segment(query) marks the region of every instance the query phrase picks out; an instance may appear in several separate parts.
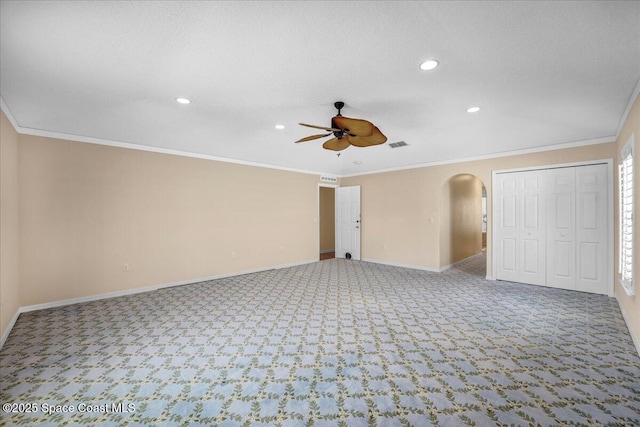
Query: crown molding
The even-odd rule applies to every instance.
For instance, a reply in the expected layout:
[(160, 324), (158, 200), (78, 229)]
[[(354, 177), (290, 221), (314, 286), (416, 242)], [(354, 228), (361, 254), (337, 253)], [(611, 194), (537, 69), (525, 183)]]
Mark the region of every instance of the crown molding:
[(438, 166), (450, 164), (470, 162), (498, 158), (522, 155), (541, 152), (580, 147), (614, 142), (617, 140), (616, 136), (608, 136), (593, 139), (564, 143), (527, 149), (502, 152), (479, 156), (452, 159), (441, 161), (422, 163), (400, 167), (383, 169), (366, 172), (360, 172), (355, 174), (341, 175), (340, 178), (347, 178), (373, 174), (390, 172), (413, 169)]
[(8, 119), (12, 125), (16, 132), (20, 133), (19, 129), (21, 129), (10, 110), (6, 104), (3, 98), (0, 95), (0, 108)]
[(91, 137), (83, 136), (23, 127), (18, 124), (2, 97), (0, 97), (0, 107), (10, 121), (17, 133), (25, 135), (37, 136), (99, 145), (143, 151), (186, 157), (230, 163), (248, 166), (259, 167), (306, 174), (318, 175), (322, 175), (324, 172), (293, 168), (262, 163), (222, 157), (191, 152), (179, 150), (156, 147), (146, 145), (123, 142)]
[(626, 122), (631, 110), (637, 99), (640, 94), (640, 79), (639, 79), (632, 94), (629, 99), (627, 106), (620, 120), (616, 134), (616, 140), (618, 140), (623, 127)]
[[(2, 97), (0, 95), (0, 107), (18, 133), (22, 134), (52, 138), (144, 151), (237, 164), (314, 175), (327, 175), (327, 172), (307, 170), (228, 158), (184, 151), (109, 140), (22, 127), (18, 124)], [(640, 80), (639, 80), (623, 116), (616, 135), (533, 148), (495, 153), (479, 156), (450, 159), (441, 161), (420, 163), (412, 165), (380, 169), (349, 174), (330, 174), (339, 178), (347, 178), (373, 174), (399, 171), (413, 169), (484, 160), (556, 150), (608, 143), (617, 141), (621, 129), (640, 91)]]

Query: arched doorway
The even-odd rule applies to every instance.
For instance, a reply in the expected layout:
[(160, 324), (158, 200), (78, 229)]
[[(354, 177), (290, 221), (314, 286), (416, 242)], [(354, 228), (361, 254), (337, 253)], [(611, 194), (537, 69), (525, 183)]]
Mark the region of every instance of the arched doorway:
[[(442, 209), (440, 235), (440, 269), (445, 269), (468, 260), (477, 255), (485, 253), (486, 249), (486, 234), (487, 230), (486, 221), (486, 189), (483, 182), (474, 175), (465, 173), (452, 176), (443, 184), (441, 194), (441, 205)], [(482, 268), (474, 267), (474, 271), (486, 277), (486, 258), (480, 261)]]

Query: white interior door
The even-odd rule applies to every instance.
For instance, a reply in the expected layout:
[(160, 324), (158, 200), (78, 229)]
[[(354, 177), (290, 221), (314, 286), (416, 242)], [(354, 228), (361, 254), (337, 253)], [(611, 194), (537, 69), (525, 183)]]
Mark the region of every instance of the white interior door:
[(546, 281), (545, 272), (546, 256), (546, 237), (544, 188), (545, 184), (544, 175), (534, 172), (522, 172), (519, 182), (520, 211), (521, 223), (519, 264), (521, 281), (538, 285), (544, 285)]
[(604, 294), (608, 293), (608, 249), (607, 182), (607, 165), (601, 164), (576, 168), (576, 189), (577, 197), (576, 238), (577, 242), (576, 247), (577, 254), (576, 261), (576, 290)]
[(494, 186), (494, 224), (496, 230), (494, 244), (496, 251), (497, 266), (496, 277), (501, 280), (518, 281), (519, 278), (517, 268), (517, 252), (519, 232), (517, 228), (517, 207), (518, 203), (517, 182), (517, 174), (510, 173), (496, 175)]
[(360, 260), (361, 223), (360, 206), (360, 186), (350, 186), (348, 187), (340, 187), (335, 189), (335, 217), (336, 225), (335, 230), (336, 234), (335, 241), (336, 246), (335, 253), (336, 258), (345, 258), (347, 253), (351, 254), (351, 259)]
[(576, 286), (576, 219), (575, 201), (576, 191), (575, 187), (576, 167), (553, 169), (546, 171), (548, 175), (547, 224), (547, 286), (573, 290)]
[(497, 258), (498, 262), (496, 274), (497, 279), (541, 285), (545, 285), (545, 255), (546, 251), (545, 240), (545, 221), (544, 178), (542, 174), (527, 171), (501, 174), (496, 175), (497, 192), (495, 196), (497, 204), (494, 210), (496, 229)]

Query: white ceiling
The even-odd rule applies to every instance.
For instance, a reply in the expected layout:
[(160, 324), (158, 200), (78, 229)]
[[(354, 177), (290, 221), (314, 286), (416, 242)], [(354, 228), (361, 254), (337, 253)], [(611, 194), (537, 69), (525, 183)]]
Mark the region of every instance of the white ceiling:
[[(1, 1), (0, 6), (0, 93), (6, 109), (23, 132), (47, 132), (176, 150), (295, 169), (344, 175), (584, 141), (609, 141), (614, 139), (640, 76), (640, 2), (363, 2), (293, 2)], [(373, 121), (391, 142), (405, 141), (409, 146), (393, 150), (387, 144), (366, 148), (350, 147), (340, 155), (321, 148), (322, 139), (294, 145), (296, 139), (318, 132), (298, 125), (298, 121), (328, 126), (338, 100), (346, 102), (343, 115)], [(441, 65), (431, 72), (420, 71), (419, 64), (427, 58), (437, 58)], [(193, 99), (190, 106), (177, 105), (174, 99), (181, 96)], [(465, 109), (477, 105), (483, 109), (471, 115)], [(286, 125), (285, 130), (275, 130), (276, 123)]]

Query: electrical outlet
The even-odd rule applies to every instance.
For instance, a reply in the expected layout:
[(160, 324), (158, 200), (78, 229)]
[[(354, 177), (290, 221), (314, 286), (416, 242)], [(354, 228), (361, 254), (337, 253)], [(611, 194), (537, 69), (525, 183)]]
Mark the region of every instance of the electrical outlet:
[(128, 272), (129, 270), (129, 265), (130, 264), (126, 263), (124, 264), (123, 265), (123, 272)]

